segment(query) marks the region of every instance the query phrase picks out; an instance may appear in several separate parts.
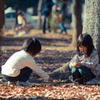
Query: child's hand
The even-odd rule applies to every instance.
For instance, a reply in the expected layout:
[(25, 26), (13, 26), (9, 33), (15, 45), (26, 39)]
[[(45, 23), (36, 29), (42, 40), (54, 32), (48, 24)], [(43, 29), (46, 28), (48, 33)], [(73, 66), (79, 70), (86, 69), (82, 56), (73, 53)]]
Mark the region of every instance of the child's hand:
[(53, 80), (50, 76), (48, 80), (49, 82), (53, 82)]
[(74, 62), (72, 66), (75, 67), (81, 66), (81, 63), (79, 62)]

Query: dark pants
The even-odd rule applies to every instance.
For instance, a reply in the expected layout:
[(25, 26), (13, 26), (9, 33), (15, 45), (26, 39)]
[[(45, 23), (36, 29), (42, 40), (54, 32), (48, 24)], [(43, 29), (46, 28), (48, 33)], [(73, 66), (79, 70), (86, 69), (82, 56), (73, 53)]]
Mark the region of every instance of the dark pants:
[(81, 67), (73, 67), (71, 71), (73, 76), (73, 80), (77, 79), (78, 78), (83, 78), (83, 83), (85, 83), (90, 80), (94, 78), (96, 76), (91, 72), (90, 68), (88, 68), (84, 66), (79, 66)]
[(60, 21), (60, 31), (61, 29), (60, 33), (62, 33), (64, 31), (66, 34), (67, 32), (66, 31), (66, 27), (65, 29), (63, 21)]
[(42, 23), (42, 29), (44, 34), (46, 30), (46, 26), (47, 28), (50, 33), (50, 29), (49, 20), (49, 16), (43, 16)]
[(29, 78), (32, 72), (32, 70), (28, 67), (26, 67), (22, 69), (21, 70), (19, 75), (15, 77), (11, 77), (6, 75), (3, 75), (4, 79), (7, 81), (15, 82), (18, 81), (26, 82)]

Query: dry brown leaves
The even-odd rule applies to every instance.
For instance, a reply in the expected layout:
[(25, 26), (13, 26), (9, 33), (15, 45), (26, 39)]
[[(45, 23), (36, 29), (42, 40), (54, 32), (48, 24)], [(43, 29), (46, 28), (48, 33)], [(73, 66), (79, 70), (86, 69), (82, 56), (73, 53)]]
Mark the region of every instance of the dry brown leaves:
[(9, 86), (5, 85), (1, 85), (0, 88), (0, 98), (12, 98), (10, 97), (15, 98), (22, 98), (26, 99), (33, 98), (40, 98), (38, 97), (42, 98), (55, 99), (68, 99), (77, 98), (79, 100), (100, 100), (100, 86), (93, 86), (95, 85), (91, 86), (87, 85), (85, 86), (81, 85), (77, 86), (73, 85), (67, 85), (51, 86), (44, 86), (42, 85), (38, 87), (37, 86), (33, 87), (28, 86), (26, 87), (11, 85)]
[[(8, 86), (4, 84), (0, 84), (0, 100), (1, 100), (2, 97), (2, 100), (6, 99), (7, 100), (26, 100), (24, 99), (33, 100), (38, 100), (36, 99), (43, 100), (57, 99), (78, 100), (100, 100), (100, 86), (88, 86), (81, 85), (77, 86), (73, 85), (68, 85), (44, 86), (42, 85), (38, 87), (37, 86), (33, 87), (28, 87), (30, 86), (25, 87), (12, 85)], [(49, 34), (37, 34), (38, 32), (37, 33), (35, 32), (32, 31), (32, 36), (33, 38), (33, 33), (36, 33), (35, 36), (37, 37), (50, 38), (53, 40), (40, 40), (41, 44), (42, 44), (43, 48), (41, 52), (35, 59), (37, 63), (37, 65), (44, 69), (47, 72), (55, 70), (55, 69), (60, 67), (67, 62), (74, 56), (75, 52), (73, 51), (67, 51), (66, 48), (70, 43), (71, 41), (71, 37), (61, 34), (47, 33)], [(4, 48), (2, 47), (3, 52), (1, 57), (0, 58), (1, 62), (0, 66), (3, 65), (10, 56), (19, 49), (18, 47), (22, 45), (23, 41), (14, 40), (13, 42), (9, 40), (10, 41), (3, 41), (2, 46), (6, 47)], [(55, 38), (60, 39), (66, 39), (66, 41), (64, 40), (55, 40)], [(73, 98), (77, 98), (78, 99), (73, 99)], [(31, 36), (31, 32), (29, 35)], [(68, 33), (70, 32), (68, 31), (67, 31)]]

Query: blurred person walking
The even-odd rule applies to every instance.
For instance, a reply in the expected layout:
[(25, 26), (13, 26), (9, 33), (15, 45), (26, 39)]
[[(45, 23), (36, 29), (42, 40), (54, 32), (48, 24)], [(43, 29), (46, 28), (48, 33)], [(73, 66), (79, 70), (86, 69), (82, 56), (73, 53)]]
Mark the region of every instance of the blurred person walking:
[(66, 15), (66, 10), (67, 4), (67, 0), (61, 0), (60, 12), (59, 16), (60, 28), (60, 34), (62, 34), (63, 30), (67, 35), (66, 29), (64, 25), (64, 23)]
[(55, 8), (56, 6), (54, 2), (51, 1), (53, 0), (44, 0), (43, 3), (42, 16), (42, 29), (44, 34), (45, 34), (46, 28), (46, 26), (49, 32), (50, 32), (49, 18), (50, 14), (52, 10), (53, 5)]

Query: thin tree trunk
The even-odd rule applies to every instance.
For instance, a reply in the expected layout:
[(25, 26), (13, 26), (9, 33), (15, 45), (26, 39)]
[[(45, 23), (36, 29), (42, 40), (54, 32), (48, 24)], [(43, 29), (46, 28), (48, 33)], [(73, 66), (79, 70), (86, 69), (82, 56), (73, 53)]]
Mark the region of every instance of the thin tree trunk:
[[(2, 29), (4, 25), (4, 18), (5, 20), (4, 11), (4, 6), (5, 0), (0, 0), (0, 58), (1, 56), (1, 46), (2, 34)], [(0, 60), (0, 64), (1, 66), (1, 62)]]
[(82, 0), (73, 0), (72, 9), (72, 17), (73, 27), (73, 31), (72, 42), (70, 46), (68, 47), (71, 49), (73, 49), (77, 47), (77, 40), (78, 36), (82, 33), (82, 27), (81, 14), (82, 4)]
[(85, 0), (85, 7), (84, 16), (83, 31), (82, 33), (87, 33), (91, 35), (92, 36), (94, 45), (98, 52), (99, 56), (100, 59), (100, 0)]
[[(0, 31), (3, 27), (5, 18), (4, 15), (4, 6), (5, 0), (0, 0)], [(0, 35), (1, 37), (1, 33)]]
[(42, 10), (43, 0), (39, 0), (38, 9), (38, 14), (39, 18), (38, 23), (38, 29), (41, 29), (41, 22), (42, 24), (41, 19), (41, 14)]

